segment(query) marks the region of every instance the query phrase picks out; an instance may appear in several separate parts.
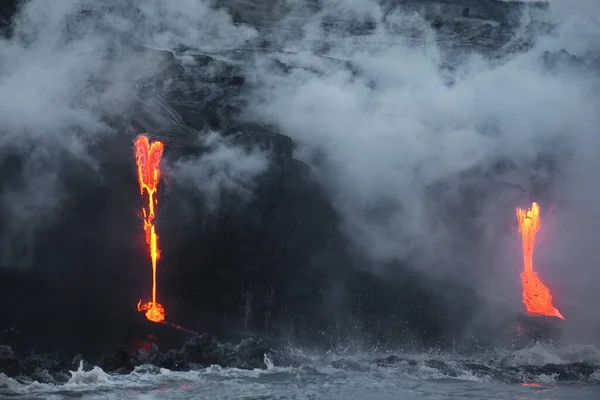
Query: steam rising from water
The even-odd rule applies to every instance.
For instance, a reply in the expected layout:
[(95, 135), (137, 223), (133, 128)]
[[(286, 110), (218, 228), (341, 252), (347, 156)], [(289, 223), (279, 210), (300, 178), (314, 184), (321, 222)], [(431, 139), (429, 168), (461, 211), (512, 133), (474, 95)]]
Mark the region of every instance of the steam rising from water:
[[(542, 205), (542, 230), (536, 251), (539, 273), (553, 290), (559, 308), (581, 328), (599, 329), (600, 323), (593, 306), (600, 300), (594, 283), (600, 277), (596, 235), (600, 230), (600, 193), (597, 189), (599, 105), (597, 73), (565, 66), (550, 72), (540, 60), (543, 51), (564, 48), (576, 55), (592, 57), (598, 35), (597, 22), (585, 18), (599, 9), (595, 2), (551, 1), (552, 22), (564, 22), (555, 33), (542, 36), (532, 50), (493, 64), (477, 56), (453, 53), (454, 70), (439, 68), (450, 58), (436, 45), (435, 34), (418, 15), (400, 11), (386, 12), (373, 0), (327, 1), (316, 14), (305, 0), (286, 1), (290, 13), (280, 22), (262, 23), (267, 40), (290, 52), (258, 53), (244, 71), (254, 85), (245, 117), (273, 124), (300, 144), (295, 156), (312, 166), (342, 218), (344, 231), (376, 264), (408, 259), (412, 267), (433, 276), (463, 281), (493, 302), (506, 300), (520, 310), (518, 284), (520, 264), (513, 214), (518, 202), (538, 199)], [(94, 169), (94, 160), (86, 151), (88, 144), (106, 135), (118, 134), (107, 121), (129, 110), (136, 100), (139, 84), (160, 72), (157, 62), (123, 51), (122, 41), (133, 40), (152, 47), (171, 49), (182, 47), (212, 49), (248, 46), (262, 34), (254, 27), (233, 23), (230, 15), (199, 0), (162, 1), (55, 1), (50, 9), (44, 0), (27, 1), (16, 21), (14, 38), (0, 42), (0, 149), (19, 148), (27, 156), (22, 185), (2, 187), (2, 209), (10, 226), (25, 226), (25, 232), (11, 231), (20, 239), (32, 238), (37, 227), (59, 210), (61, 199), (59, 161), (68, 154)], [(192, 178), (199, 188), (244, 187), (245, 182), (265, 170), (267, 161), (261, 153), (246, 155), (219, 141), (215, 152), (194, 164), (182, 163), (173, 169), (181, 179)], [(225, 179), (219, 174), (205, 174), (210, 167), (221, 168), (224, 164), (235, 171)], [(357, 36), (347, 36), (349, 22), (370, 27)], [(292, 69), (286, 74), (274, 68), (273, 58)], [(548, 190), (539, 190), (535, 182), (549, 183)], [(547, 166), (535, 168), (543, 154)], [(211, 196), (211, 207), (218, 205), (219, 196)], [(498, 161), (512, 168), (497, 168)]]
[[(344, 229), (369, 256), (381, 262), (410, 259), (412, 266), (435, 276), (467, 282), (491, 302), (506, 300), (520, 310), (520, 296), (516, 293), (519, 261), (518, 238), (512, 219), (514, 207), (530, 200), (542, 201), (542, 236), (536, 250), (540, 273), (547, 278), (572, 317), (589, 326), (598, 321), (587, 300), (580, 303), (574, 299), (584, 291), (592, 297), (594, 284), (582, 282), (583, 276), (598, 278), (597, 262), (590, 260), (595, 233), (600, 227), (596, 216), (599, 193), (593, 180), (600, 167), (597, 156), (598, 99), (596, 74), (563, 66), (550, 72), (540, 59), (544, 51), (565, 49), (579, 56), (590, 55), (598, 29), (574, 10), (567, 14), (554, 13), (555, 22), (566, 22), (554, 35), (543, 36), (528, 53), (514, 55), (500, 64), (487, 62), (476, 56), (463, 56), (449, 86), (446, 71), (439, 68), (448, 56), (431, 42), (434, 33), (416, 16), (399, 13), (387, 15), (373, 2), (362, 1), (343, 6), (332, 3), (304, 26), (299, 39), (286, 42), (286, 48), (308, 51), (277, 56), (280, 61), (295, 66), (290, 75), (256, 73), (258, 100), (252, 103), (252, 113), (273, 122), (302, 146), (296, 155), (316, 168), (344, 220)], [(370, 34), (349, 40), (342, 29), (325, 32), (317, 22), (329, 18), (375, 22), (377, 28)], [(420, 32), (421, 41), (414, 47), (396, 32)], [(503, 171), (494, 167), (498, 161), (513, 167)], [(315, 57), (309, 51), (324, 53), (329, 58)], [(441, 190), (430, 190), (442, 181)], [(326, 39), (330, 47), (315, 39)], [(540, 183), (549, 185), (547, 189), (540, 189)], [(352, 68), (341, 68), (347, 61)]]

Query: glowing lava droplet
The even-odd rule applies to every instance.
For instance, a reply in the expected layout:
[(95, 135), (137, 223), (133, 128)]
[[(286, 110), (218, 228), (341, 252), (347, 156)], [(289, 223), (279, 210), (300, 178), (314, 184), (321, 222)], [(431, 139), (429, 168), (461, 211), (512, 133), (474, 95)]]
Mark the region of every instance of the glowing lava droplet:
[(552, 304), (552, 297), (549, 290), (541, 281), (533, 269), (533, 253), (536, 235), (540, 225), (540, 209), (538, 204), (533, 202), (531, 209), (525, 210), (517, 208), (516, 211), (520, 231), (522, 238), (524, 269), (521, 276), (523, 287), (523, 301), (528, 312), (533, 314), (558, 317), (564, 320), (564, 318), (561, 314)]
[(152, 300), (144, 304), (139, 300), (137, 307), (138, 311), (146, 311), (145, 315), (147, 319), (153, 322), (163, 322), (165, 318), (165, 311), (162, 305), (157, 302), (157, 286), (156, 282), (157, 272), (157, 263), (160, 257), (160, 251), (158, 247), (158, 236), (156, 233), (155, 220), (155, 207), (158, 201), (155, 196), (157, 192), (158, 185), (160, 178), (160, 169), (159, 164), (162, 157), (164, 147), (162, 142), (156, 141), (150, 144), (147, 136), (141, 135), (135, 140), (135, 155), (138, 173), (138, 180), (142, 197), (145, 190), (148, 195), (148, 206), (142, 209), (142, 215), (146, 241), (149, 246), (152, 268)]

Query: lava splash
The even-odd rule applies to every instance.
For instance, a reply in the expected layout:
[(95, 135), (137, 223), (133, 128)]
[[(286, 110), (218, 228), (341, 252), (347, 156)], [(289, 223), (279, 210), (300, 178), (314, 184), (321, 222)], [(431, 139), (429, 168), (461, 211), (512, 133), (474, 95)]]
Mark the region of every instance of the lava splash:
[(538, 204), (534, 202), (531, 208), (526, 210), (517, 207), (516, 211), (522, 242), (524, 269), (521, 276), (523, 287), (523, 301), (528, 312), (535, 315), (551, 316), (565, 319), (559, 311), (552, 304), (552, 297), (549, 290), (541, 281), (533, 269), (533, 253), (536, 235), (540, 226), (540, 209)]
[(160, 257), (160, 250), (158, 246), (158, 236), (156, 232), (155, 221), (155, 208), (158, 202), (156, 195), (161, 172), (159, 166), (162, 156), (164, 147), (163, 143), (159, 141), (155, 141), (150, 144), (148, 137), (144, 135), (140, 135), (136, 140), (134, 146), (138, 175), (138, 179), (141, 195), (144, 196), (144, 190), (147, 194), (148, 202), (147, 207), (142, 208), (143, 225), (145, 233), (146, 241), (149, 246), (150, 255), (152, 267), (152, 301), (142, 304), (141, 299), (138, 303), (137, 307), (138, 311), (146, 311), (145, 315), (147, 319), (153, 322), (163, 322), (165, 318), (165, 311), (162, 305), (157, 302), (157, 264)]

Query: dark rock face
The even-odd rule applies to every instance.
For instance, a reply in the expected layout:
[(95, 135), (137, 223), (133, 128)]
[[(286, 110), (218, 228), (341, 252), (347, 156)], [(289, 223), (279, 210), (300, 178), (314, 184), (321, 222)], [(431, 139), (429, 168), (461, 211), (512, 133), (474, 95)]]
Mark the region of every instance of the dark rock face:
[[(31, 246), (22, 251), (28, 254), (27, 266), (0, 268), (0, 330), (16, 350), (37, 349), (104, 357), (100, 365), (107, 371), (126, 372), (141, 364), (150, 363), (172, 369), (187, 369), (193, 364), (261, 368), (267, 347), (252, 338), (236, 346), (219, 344), (211, 335), (197, 336), (180, 348), (187, 335), (145, 322), (135, 309), (138, 299), (150, 292), (150, 267), (138, 212), (142, 203), (136, 181), (132, 145), (134, 135), (144, 132), (165, 142), (165, 175), (159, 191), (158, 222), (162, 257), (159, 268), (159, 301), (165, 306), (169, 320), (191, 330), (210, 333), (221, 339), (236, 340), (242, 335), (262, 335), (266, 337), (330, 345), (356, 337), (388, 344), (413, 340), (417, 344), (450, 344), (460, 333), (460, 327), (469, 319), (477, 296), (464, 288), (445, 283), (445, 295), (459, 298), (453, 305), (431, 289), (434, 285), (398, 263), (389, 274), (376, 275), (356, 267), (364, 262), (338, 228), (339, 218), (309, 167), (294, 158), (294, 142), (270, 127), (252, 124), (240, 118), (247, 83), (242, 67), (243, 55), (228, 62), (215, 55), (185, 52), (195, 60), (192, 67), (183, 67), (178, 54), (127, 45), (127, 51), (143, 53), (159, 61), (161, 74), (141, 89), (134, 109), (109, 118), (107, 123), (121, 133), (89, 146), (100, 168), (95, 172), (64, 156), (59, 172), (66, 199), (57, 218), (37, 232)], [(170, 173), (179, 161), (196, 159), (211, 150), (204, 140), (211, 131), (219, 131), (228, 142), (248, 151), (260, 150), (268, 154), (269, 166), (253, 183), (250, 198), (242, 198), (236, 191), (224, 192), (217, 211), (208, 209), (206, 198)], [(439, 30), (441, 38), (460, 31), (453, 44), (492, 53), (508, 43), (520, 6), (492, 0), (484, 2), (388, 2), (389, 9), (400, 6), (418, 9)], [(27, 154), (7, 151), (0, 156), (1, 173), (0, 192), (19, 180)], [(13, 376), (25, 371), (36, 371), (43, 362), (34, 358), (21, 362), (6, 348), (1, 348), (0, 369)], [(256, 21), (268, 2), (225, 2), (237, 21)], [(160, 352), (155, 348), (133, 351), (123, 346), (112, 352), (117, 345), (146, 337), (160, 330)], [(357, 34), (374, 28), (368, 22), (341, 26)], [(49, 368), (64, 371), (64, 360)], [(341, 25), (331, 20), (332, 30)]]
[[(206, 151), (198, 140), (198, 132), (216, 128), (240, 147), (265, 149), (270, 155), (270, 168), (260, 178), (251, 200), (246, 203), (231, 193), (225, 196), (218, 213), (207, 213), (202, 198), (184, 186), (170, 180), (167, 172), (159, 197), (159, 227), (163, 257), (160, 269), (160, 294), (172, 320), (191, 328), (225, 335), (274, 329), (275, 323), (283, 315), (299, 316), (312, 313), (320, 302), (318, 293), (325, 291), (330, 283), (322, 266), (332, 260), (344, 265), (343, 241), (337, 232), (335, 214), (305, 165), (293, 159), (291, 139), (262, 127), (244, 126), (236, 122), (227, 106), (240, 90), (240, 80), (233, 77), (233, 66), (218, 65), (225, 70), (221, 76), (190, 81), (193, 77), (182, 75), (172, 56), (157, 54), (169, 61), (164, 70), (180, 79), (181, 84), (198, 88), (199, 92), (178, 93), (178, 83), (163, 97), (143, 98), (130, 121), (115, 121), (129, 133), (129, 124), (140, 127), (137, 132), (148, 131), (166, 143), (166, 161), (198, 156)], [(135, 310), (136, 301), (149, 289), (149, 271), (140, 220), (136, 214), (141, 205), (135, 174), (130, 136), (109, 139), (93, 150), (103, 166), (101, 180), (93, 179), (87, 170), (74, 171), (65, 160), (64, 187), (69, 196), (58, 222), (39, 232), (28, 269), (2, 269), (2, 329), (19, 327), (21, 334), (11, 342), (24, 348), (42, 346), (47, 349), (70, 347), (103, 351), (144, 331)], [(154, 98), (170, 119), (154, 119), (144, 110)], [(199, 63), (198, 74), (218, 61), (204, 56), (204, 63)], [(15, 155), (17, 162), (6, 178), (18, 177), (20, 172), (19, 155)], [(210, 100), (201, 95), (206, 88), (216, 94)], [(294, 293), (290, 287), (304, 287), (305, 293)], [(64, 332), (66, 326), (71, 326), (72, 337)]]
[(15, 355), (11, 348), (7, 346), (0, 346), (0, 371), (10, 376), (15, 376), (21, 374), (21, 363)]
[[(431, 0), (380, 0), (385, 21), (396, 12), (417, 13), (435, 29), (438, 45), (443, 49), (462, 52), (477, 52), (490, 57), (499, 57), (508, 52), (528, 50), (535, 39), (534, 31), (550, 31), (553, 26), (546, 25), (537, 17), (547, 10), (550, 5), (545, 1), (509, 2), (501, 0), (453, 0), (449, 1)], [(242, 1), (222, 0), (215, 3), (219, 6), (223, 6), (233, 15), (235, 21), (257, 26), (266, 32), (285, 16), (286, 9), (282, 2), (275, 0), (266, 1), (246, 0)], [(326, 30), (340, 33), (341, 36), (359, 36), (372, 33), (377, 26), (373, 20), (344, 17), (335, 13), (324, 17), (323, 26)], [(315, 12), (323, 11), (327, 3), (317, 0), (307, 0), (299, 4), (301, 8)], [(525, 12), (532, 17), (527, 26), (522, 26), (521, 19)], [(411, 35), (407, 30), (406, 34)]]
[(11, 31), (10, 27), (11, 23), (11, 18), (17, 9), (18, 1), (14, 0), (2, 0), (0, 3), (0, 33), (4, 35), (10, 35)]
[(530, 338), (532, 340), (551, 340), (558, 341), (560, 338), (560, 329), (565, 322), (555, 317), (533, 316), (524, 314), (519, 317), (517, 324), (518, 331)]
[[(224, 105), (234, 103), (241, 86), (233, 68), (204, 55), (199, 68), (217, 63), (224, 72), (222, 77), (193, 80), (187, 75), (174, 76), (194, 89), (185, 93), (177, 92), (177, 85), (162, 97), (144, 98), (129, 123), (166, 143), (165, 160), (175, 160), (196, 157), (206, 151), (195, 133), (215, 128), (239, 146), (268, 150), (271, 163), (267, 172), (259, 177), (251, 200), (242, 202), (234, 193), (225, 195), (217, 213), (207, 212), (202, 197), (165, 175), (165, 183), (159, 191), (158, 227), (163, 255), (159, 268), (160, 296), (171, 320), (191, 329), (210, 332), (227, 337), (245, 332), (289, 336), (315, 342), (342, 340), (355, 334), (380, 336), (382, 340), (401, 340), (397, 334), (414, 325), (423, 338), (439, 339), (443, 328), (429, 320), (429, 310), (440, 305), (429, 300), (431, 293), (420, 292), (419, 277), (408, 273), (402, 278), (407, 288), (399, 297), (397, 285), (389, 286), (384, 278), (353, 269), (354, 259), (348, 243), (338, 231), (338, 219), (307, 166), (293, 159), (292, 140), (262, 126), (253, 126), (236, 121), (234, 109)], [(72, 169), (65, 160), (64, 187), (69, 196), (59, 220), (38, 233), (30, 268), (19, 271), (13, 269), (3, 270), (2, 304), (15, 306), (2, 309), (4, 328), (18, 327), (21, 333), (13, 345), (46, 349), (63, 348), (103, 352), (146, 331), (135, 310), (136, 301), (149, 290), (149, 270), (139, 217), (135, 214), (141, 205), (134, 169), (130, 135), (102, 142), (94, 151), (102, 166), (102, 180), (90, 179), (90, 171)], [(171, 120), (157, 122), (143, 110), (153, 98)], [(382, 322), (390, 308), (396, 309), (395, 322)], [(213, 92), (211, 101), (200, 95), (207, 88)], [(167, 65), (166, 71), (182, 73), (176, 65)], [(132, 367), (119, 357), (115, 356), (116, 364)], [(414, 307), (403, 307), (409, 301)]]
[(600, 58), (596, 53), (585, 57), (573, 55), (564, 49), (552, 52), (546, 50), (540, 57), (541, 64), (548, 70), (554, 72), (567, 69), (575, 73), (584, 74), (597, 75), (600, 70)]

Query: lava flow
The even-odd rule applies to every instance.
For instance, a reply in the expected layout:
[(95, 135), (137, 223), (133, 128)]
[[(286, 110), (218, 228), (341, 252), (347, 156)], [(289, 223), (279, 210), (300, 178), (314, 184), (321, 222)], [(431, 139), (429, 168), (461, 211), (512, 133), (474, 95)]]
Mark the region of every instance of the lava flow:
[(552, 297), (549, 290), (541, 281), (533, 269), (533, 253), (536, 235), (540, 225), (540, 209), (538, 204), (534, 202), (531, 208), (527, 210), (517, 208), (516, 211), (520, 231), (522, 238), (524, 269), (521, 276), (523, 287), (523, 301), (527, 310), (531, 314), (557, 317), (565, 320), (559, 311), (552, 304)]
[(145, 315), (147, 319), (153, 322), (163, 322), (165, 318), (165, 311), (162, 305), (157, 302), (157, 264), (160, 257), (160, 251), (158, 245), (158, 238), (154, 221), (155, 217), (155, 207), (158, 201), (156, 197), (158, 185), (160, 178), (160, 169), (159, 164), (162, 157), (164, 147), (162, 142), (156, 141), (150, 144), (147, 136), (141, 135), (135, 140), (135, 153), (140, 191), (143, 197), (145, 190), (148, 195), (148, 206), (141, 209), (146, 240), (149, 246), (152, 268), (152, 300), (144, 304), (139, 300), (137, 307), (138, 311), (146, 311)]

